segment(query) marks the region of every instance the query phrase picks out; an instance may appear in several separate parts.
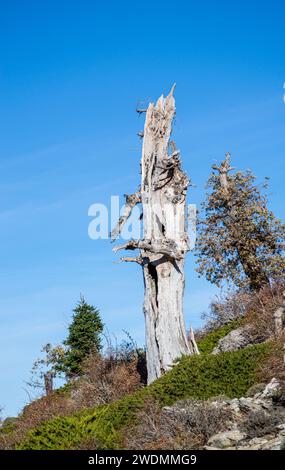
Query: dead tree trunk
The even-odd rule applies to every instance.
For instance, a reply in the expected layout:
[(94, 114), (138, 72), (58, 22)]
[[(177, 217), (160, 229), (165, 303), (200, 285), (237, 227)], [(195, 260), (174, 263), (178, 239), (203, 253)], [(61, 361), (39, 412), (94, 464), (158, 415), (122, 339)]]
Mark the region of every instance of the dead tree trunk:
[[(184, 263), (188, 248), (188, 239), (186, 231), (186, 194), (189, 181), (186, 175), (182, 170), (178, 151), (170, 138), (175, 110), (175, 102), (173, 96), (174, 86), (169, 94), (165, 99), (162, 95), (156, 104), (151, 103), (147, 109), (143, 137), (143, 142), (141, 166), (141, 180), (140, 197), (137, 192), (133, 197), (128, 196), (127, 201), (141, 202), (143, 217), (143, 240), (131, 240), (123, 245), (114, 248), (114, 252), (120, 249), (140, 249), (140, 256), (134, 258), (124, 257), (122, 261), (134, 261), (142, 265), (145, 289), (144, 304), (144, 310), (146, 329), (146, 347), (148, 384), (159, 377), (172, 366), (175, 360), (183, 355), (199, 352), (193, 336), (190, 345), (187, 340), (183, 315)], [(112, 233), (114, 239), (119, 233), (126, 219), (123, 215)], [(129, 203), (126, 212), (128, 218), (131, 211)]]
[(46, 396), (50, 395), (53, 391), (53, 376), (52, 372), (48, 372), (44, 374), (44, 380)]
[(278, 338), (283, 335), (281, 334), (284, 332), (285, 326), (285, 290), (283, 293), (283, 299), (282, 304), (276, 311), (273, 316), (274, 320), (275, 328), (275, 334), (276, 338)]

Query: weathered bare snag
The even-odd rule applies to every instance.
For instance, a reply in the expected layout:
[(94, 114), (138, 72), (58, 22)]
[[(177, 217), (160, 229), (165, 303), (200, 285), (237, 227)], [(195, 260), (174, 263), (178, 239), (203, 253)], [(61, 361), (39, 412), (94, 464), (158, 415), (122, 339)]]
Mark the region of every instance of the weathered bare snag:
[(169, 95), (165, 99), (162, 95), (156, 104), (151, 103), (146, 112), (146, 117), (143, 135), (141, 187), (139, 193), (135, 193), (131, 202), (127, 204), (125, 213), (112, 233), (112, 238), (115, 239), (129, 216), (134, 205), (139, 202), (142, 204), (143, 220), (143, 240), (129, 240), (125, 244), (113, 248), (115, 252), (122, 249), (133, 250), (140, 249), (140, 256), (135, 258), (124, 257), (121, 261), (132, 261), (142, 265), (145, 289), (144, 304), (144, 311), (146, 326), (146, 344), (148, 384), (159, 377), (172, 366), (175, 360), (183, 355), (198, 353), (198, 349), (192, 331), (190, 344), (188, 343), (185, 328), (183, 312), (184, 272), (184, 262), (188, 249), (188, 239), (186, 231), (186, 194), (189, 183), (187, 176), (182, 170), (178, 151), (170, 138), (175, 110), (175, 103), (173, 95), (174, 85)]

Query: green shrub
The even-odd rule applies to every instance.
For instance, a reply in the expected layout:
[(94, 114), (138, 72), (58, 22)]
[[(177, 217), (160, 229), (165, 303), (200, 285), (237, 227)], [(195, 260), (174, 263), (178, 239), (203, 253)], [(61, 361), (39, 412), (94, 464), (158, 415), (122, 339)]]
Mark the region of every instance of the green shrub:
[(216, 330), (209, 333), (202, 339), (198, 341), (197, 342), (197, 343), (200, 353), (206, 354), (210, 354), (217, 345), (220, 339), (224, 337), (232, 331), (240, 326), (241, 322), (240, 320), (235, 320), (231, 322)]
[(266, 383), (257, 383), (255, 384), (249, 388), (245, 395), (247, 397), (253, 397), (258, 393), (259, 393), (263, 392), (266, 386)]
[(14, 417), (7, 417), (3, 422), (0, 428), (0, 435), (3, 434), (8, 434), (12, 433), (15, 429), (18, 418)]
[(120, 432), (124, 427), (135, 421), (137, 412), (141, 409), (146, 398), (150, 396), (157, 400), (161, 406), (170, 405), (179, 400), (187, 398), (207, 399), (213, 396), (225, 395), (230, 398), (242, 396), (255, 382), (255, 370), (258, 364), (270, 350), (268, 343), (249, 347), (242, 350), (214, 355), (205, 355), (183, 357), (172, 370), (149, 386), (111, 404), (89, 409), (72, 417), (58, 418), (44, 424), (29, 432), (26, 438), (17, 448), (22, 450), (51, 449), (66, 449), (73, 448), (92, 437), (96, 439), (100, 449), (116, 449), (120, 448), (121, 437)]

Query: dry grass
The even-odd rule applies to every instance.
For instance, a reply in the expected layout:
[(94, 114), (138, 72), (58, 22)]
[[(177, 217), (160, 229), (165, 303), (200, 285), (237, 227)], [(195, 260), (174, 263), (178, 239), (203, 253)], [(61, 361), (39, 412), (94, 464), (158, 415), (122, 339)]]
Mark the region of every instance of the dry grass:
[(262, 410), (257, 411), (251, 411), (248, 415), (246, 419), (242, 424), (241, 431), (246, 433), (247, 437), (251, 439), (254, 438), (258, 438), (266, 435), (275, 432), (278, 424), (280, 424), (280, 416), (273, 413), (269, 414)]
[(211, 303), (209, 312), (203, 314), (202, 317), (205, 321), (205, 325), (198, 333), (199, 337), (196, 338), (200, 339), (208, 333), (218, 329), (234, 321), (242, 319), (246, 314), (250, 302), (253, 294), (243, 290), (239, 290), (237, 291), (228, 291), (217, 296)]
[(259, 365), (257, 373), (258, 379), (262, 382), (268, 383), (272, 378), (275, 378), (282, 382), (285, 381), (285, 351), (284, 347), (285, 343), (285, 333), (279, 339), (273, 342), (271, 352), (269, 356)]
[(198, 341), (202, 339), (209, 333), (215, 331), (224, 326), (238, 319), (241, 325), (249, 325), (248, 333), (250, 337), (251, 344), (261, 343), (267, 340), (275, 338), (275, 329), (273, 315), (278, 308), (282, 305), (285, 286), (284, 282), (276, 282), (271, 286), (265, 286), (259, 291), (253, 292), (242, 290), (227, 293), (213, 301), (210, 306), (210, 313), (203, 316), (206, 321), (205, 325), (202, 329), (195, 331), (195, 337)]
[(173, 409), (161, 409), (157, 403), (153, 400), (148, 400), (145, 404), (144, 409), (138, 413), (135, 425), (125, 430), (123, 444), (124, 449), (149, 450), (174, 450), (201, 449), (205, 444), (211, 435), (221, 430), (224, 430), (229, 417), (228, 413), (220, 407), (207, 402), (188, 400)]
[(285, 288), (284, 283), (276, 283), (270, 287), (265, 287), (259, 291), (251, 294), (251, 298), (248, 304), (244, 321), (245, 323), (250, 325), (250, 333), (253, 343), (259, 343), (275, 337), (275, 331), (273, 315), (278, 308), (282, 305), (283, 297), (283, 293)]
[(142, 387), (141, 379), (137, 369), (137, 361), (134, 359), (129, 362), (112, 358), (104, 358), (92, 355), (85, 362), (83, 369), (84, 375), (75, 385), (72, 394), (73, 399), (80, 403), (83, 408), (92, 407), (96, 405), (105, 404), (118, 400), (124, 396)]

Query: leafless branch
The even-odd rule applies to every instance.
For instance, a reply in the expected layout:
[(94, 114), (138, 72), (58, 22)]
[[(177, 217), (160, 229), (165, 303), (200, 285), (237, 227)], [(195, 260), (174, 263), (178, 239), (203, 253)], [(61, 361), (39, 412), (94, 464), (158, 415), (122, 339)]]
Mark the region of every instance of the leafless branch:
[(119, 219), (118, 223), (112, 231), (111, 234), (111, 241), (113, 242), (119, 235), (124, 225), (130, 216), (133, 208), (136, 207), (134, 206), (140, 202), (141, 202), (141, 194), (139, 189), (137, 192), (131, 195), (125, 195), (126, 201), (124, 213)]
[(123, 257), (119, 259), (123, 262), (135, 262), (141, 265), (143, 262), (143, 260), (141, 256), (137, 256), (139, 257)]
[(128, 240), (125, 244), (114, 247), (112, 251), (116, 252), (123, 249), (128, 250), (142, 249), (143, 250), (151, 252), (149, 253), (160, 254), (165, 255), (173, 259), (182, 259), (184, 254), (182, 251), (177, 248), (176, 243), (172, 240), (158, 240), (160, 241), (150, 243), (150, 242), (143, 240)]

